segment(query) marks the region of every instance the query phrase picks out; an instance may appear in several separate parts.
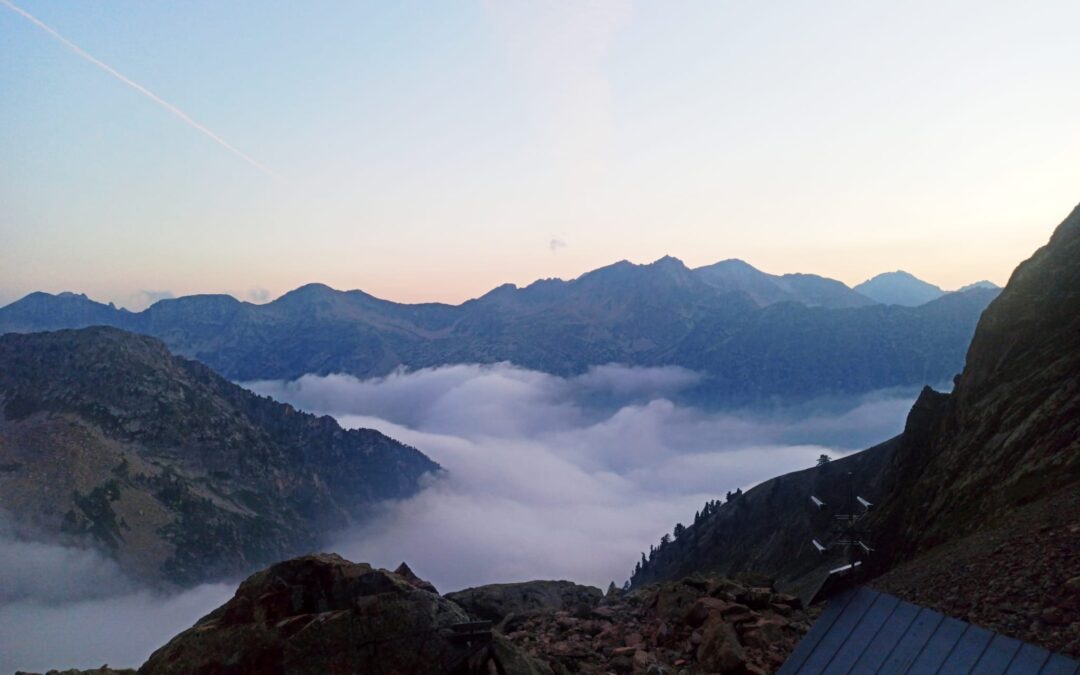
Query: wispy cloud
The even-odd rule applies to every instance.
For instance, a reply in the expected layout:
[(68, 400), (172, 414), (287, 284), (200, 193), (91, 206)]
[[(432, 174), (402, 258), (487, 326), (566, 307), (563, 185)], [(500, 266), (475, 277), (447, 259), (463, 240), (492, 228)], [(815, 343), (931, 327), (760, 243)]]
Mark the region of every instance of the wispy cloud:
[(118, 80), (146, 97), (178, 118), (186, 124), (209, 138), (219, 145), (262, 172), (285, 183), (284, 178), (263, 163), (236, 147), (208, 128), (195, 120), (182, 110), (121, 73), (109, 65), (98, 59), (28, 12), (8, 0), (0, 0), (0, 3), (26, 19), (58, 41), (83, 59), (103, 70)]

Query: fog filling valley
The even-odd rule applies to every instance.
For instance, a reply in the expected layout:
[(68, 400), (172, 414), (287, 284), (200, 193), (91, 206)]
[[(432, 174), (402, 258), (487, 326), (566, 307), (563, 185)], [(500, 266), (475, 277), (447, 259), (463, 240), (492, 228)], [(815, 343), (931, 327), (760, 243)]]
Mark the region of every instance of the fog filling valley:
[(637, 558), (678, 522), (689, 524), (704, 502), (780, 474), (813, 466), (820, 453), (836, 457), (883, 441), (901, 432), (914, 392), (867, 395), (856, 400), (819, 402), (779, 411), (710, 413), (672, 401), (699, 381), (695, 373), (679, 368), (594, 367), (580, 376), (562, 377), (500, 364), (443, 366), (364, 380), (345, 375), (307, 376), (291, 382), (257, 382), (244, 385), (309, 412), (332, 415), (345, 427), (371, 427), (423, 451), (447, 470), (413, 498), (388, 506), (367, 524), (332, 538), (327, 547), (350, 559), (392, 568), (403, 560), (444, 592), (482, 584), (538, 579), (565, 579), (602, 587), (626, 580)]
[[(678, 521), (688, 525), (705, 502), (779, 474), (812, 466), (821, 453), (835, 457), (879, 443), (900, 432), (916, 392), (881, 392), (846, 401), (820, 401), (782, 410), (710, 412), (679, 402), (680, 394), (697, 383), (698, 375), (680, 368), (595, 367), (580, 376), (562, 377), (502, 364), (443, 366), (364, 380), (345, 375), (307, 376), (291, 382), (256, 382), (243, 385), (309, 412), (333, 415), (345, 427), (373, 427), (426, 453), (446, 471), (429, 479), (418, 496), (382, 507), (367, 524), (332, 536), (324, 547), (347, 558), (393, 569), (402, 560), (444, 592), (481, 584), (539, 579), (565, 579), (602, 587), (625, 581), (638, 558)], [(95, 552), (22, 541), (0, 526), (0, 670), (139, 665), (156, 648), (231, 597), (238, 580), (203, 585), (165, 598), (125, 579), (113, 561)]]

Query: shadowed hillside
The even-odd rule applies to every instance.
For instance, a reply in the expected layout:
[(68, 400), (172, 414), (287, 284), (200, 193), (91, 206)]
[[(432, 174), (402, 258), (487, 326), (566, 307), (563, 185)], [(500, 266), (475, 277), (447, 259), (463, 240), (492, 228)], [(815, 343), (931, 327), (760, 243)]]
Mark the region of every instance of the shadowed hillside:
[(404, 497), (417, 491), (420, 476), (439, 467), (418, 451), (372, 430), (344, 430), (331, 418), (306, 414), (231, 384), (201, 364), (172, 356), (160, 341), (106, 327), (0, 337), (0, 506), (24, 534), (98, 546), (114, 555), (125, 569), (143, 578), (186, 583), (238, 572), (314, 547), (322, 533), (365, 517), (378, 500)]

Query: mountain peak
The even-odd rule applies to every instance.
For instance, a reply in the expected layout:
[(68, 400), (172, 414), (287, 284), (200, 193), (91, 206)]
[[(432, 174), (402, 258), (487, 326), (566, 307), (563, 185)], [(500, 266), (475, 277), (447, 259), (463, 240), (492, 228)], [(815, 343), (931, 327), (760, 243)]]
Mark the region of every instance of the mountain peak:
[(910, 273), (902, 270), (898, 270), (877, 275), (854, 287), (855, 291), (873, 300), (883, 304), (910, 306), (916, 306), (924, 304), (942, 296), (946, 293), (939, 287), (922, 280)]
[(1001, 290), (1001, 287), (994, 283), (988, 280), (982, 280), (964, 286), (958, 289), (957, 292), (964, 292), (977, 289)]
[(685, 265), (681, 259), (668, 255), (664, 255), (649, 265), (649, 266), (662, 267), (672, 267), (685, 268)]
[(284, 295), (290, 295), (294, 294), (307, 296), (316, 295), (332, 294), (341, 292), (325, 284), (316, 282), (311, 282), (298, 287)]

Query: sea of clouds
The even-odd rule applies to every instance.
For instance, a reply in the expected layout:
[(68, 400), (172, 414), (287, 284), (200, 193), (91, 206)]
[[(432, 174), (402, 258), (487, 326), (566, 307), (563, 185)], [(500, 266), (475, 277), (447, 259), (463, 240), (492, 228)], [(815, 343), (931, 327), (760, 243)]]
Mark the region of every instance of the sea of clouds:
[(362, 380), (346, 375), (306, 376), (292, 382), (255, 382), (245, 386), (310, 412), (332, 415), (346, 427), (372, 427), (423, 451), (447, 470), (414, 498), (387, 506), (370, 523), (333, 537), (330, 547), (349, 558), (391, 568), (403, 561), (445, 591), (480, 584), (556, 577), (604, 587), (611, 581), (622, 584), (640, 554), (678, 522), (689, 523), (704, 502), (779, 474), (810, 467), (822, 453), (835, 457), (875, 444), (901, 432), (914, 392), (879, 393), (845, 401), (822, 401), (784, 410), (709, 412), (675, 401), (699, 380), (696, 374), (681, 368), (595, 367), (580, 376), (561, 377), (504, 364), (445, 366)]
[[(503, 364), (443, 366), (364, 380), (345, 375), (307, 376), (291, 382), (253, 382), (244, 386), (310, 412), (333, 415), (346, 427), (373, 427), (422, 450), (446, 469), (413, 498), (382, 506), (369, 523), (330, 536), (325, 547), (354, 560), (392, 568), (403, 560), (445, 592), (479, 584), (544, 578), (567, 579), (598, 586), (625, 580), (641, 552), (680, 521), (687, 525), (704, 502), (779, 474), (812, 466), (822, 452), (835, 457), (878, 443), (900, 432), (916, 392), (881, 392), (852, 399), (810, 402), (796, 408), (710, 412), (682, 402), (680, 394), (695, 386), (699, 376), (681, 368), (596, 367), (577, 377), (560, 377)], [(136, 666), (171, 637), (232, 596), (237, 579), (167, 595), (150, 591), (126, 579), (113, 562), (95, 552), (24, 541), (0, 526), (0, 673), (61, 667)]]

